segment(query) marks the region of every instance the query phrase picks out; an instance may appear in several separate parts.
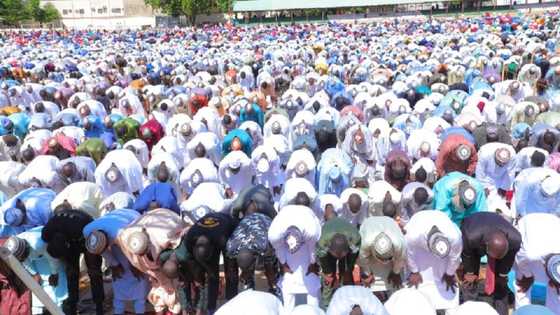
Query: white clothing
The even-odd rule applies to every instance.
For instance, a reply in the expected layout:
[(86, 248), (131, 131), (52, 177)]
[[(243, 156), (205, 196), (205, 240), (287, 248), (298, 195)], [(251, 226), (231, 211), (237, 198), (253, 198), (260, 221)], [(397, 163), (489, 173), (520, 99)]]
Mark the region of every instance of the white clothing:
[(194, 189), (200, 184), (204, 182), (212, 182), (219, 183), (218, 175), (218, 171), (214, 163), (210, 159), (206, 158), (196, 158), (191, 160), (183, 170), (180, 175), (180, 179), (179, 180), (182, 191), (190, 196), (192, 194)]
[(390, 315), (436, 315), (436, 310), (430, 301), (421, 291), (410, 288), (403, 288), (393, 293), (384, 306)]
[(254, 315), (283, 315), (283, 307), (281, 301), (275, 296), (269, 293), (251, 290), (247, 290), (240, 293), (219, 308), (215, 313), (215, 315), (231, 315), (235, 314)]
[[(354, 188), (347, 188), (341, 193), (340, 200), (342, 207), (340, 214), (339, 213), (340, 217), (346, 220), (355, 226), (361, 225), (368, 215), (369, 208), (369, 204), (368, 197), (364, 192), (358, 189)], [(362, 202), (360, 211), (356, 214), (352, 213), (348, 207), (348, 198), (353, 194), (357, 194), (360, 198)]]
[(330, 302), (327, 310), (326, 315), (348, 315), (351, 311), (353, 306), (359, 305), (364, 315), (390, 315), (383, 305), (376, 296), (371, 293), (371, 291), (364, 287), (360, 286), (344, 286), (337, 289)]
[(385, 180), (381, 180), (377, 181), (370, 185), (368, 192), (368, 197), (369, 207), (368, 216), (382, 216), (383, 214), (382, 210), (383, 206), (383, 202), (388, 191), (391, 197), (391, 201), (395, 204), (400, 204), (402, 196), (400, 192)]
[[(104, 197), (107, 197), (119, 191), (126, 192), (130, 194), (142, 191), (143, 187), (142, 172), (142, 167), (132, 152), (124, 149), (120, 149), (118, 150), (110, 151), (100, 163), (95, 172), (96, 183), (100, 186)], [(115, 183), (110, 183), (106, 178), (106, 173), (111, 167), (113, 163), (120, 172), (122, 176), (119, 177)]]
[[(250, 158), (242, 151), (232, 151), (222, 159), (219, 165), (218, 174), (221, 182), (233, 191), (234, 195), (238, 195), (242, 190), (251, 185), (254, 174), (254, 170), (251, 164)], [(233, 173), (230, 168), (238, 169), (238, 173)]]
[(469, 301), (462, 304), (454, 309), (447, 311), (447, 315), (474, 315), (472, 314), (481, 315), (498, 315), (497, 311), (491, 306), (485, 302), (477, 302)]
[(304, 163), (307, 169), (307, 174), (303, 176), (306, 179), (312, 184), (315, 182), (316, 164), (315, 159), (313, 155), (309, 150), (304, 148), (294, 151), (289, 158), (286, 168), (286, 178), (294, 178), (301, 177), (296, 174), (296, 168), (300, 163)]
[[(475, 175), (476, 179), (480, 181), (484, 188), (491, 190), (500, 189), (507, 190), (505, 191), (511, 190), (515, 176), (515, 157), (516, 153), (514, 148), (510, 145), (497, 142), (491, 142), (480, 147), (478, 153), (478, 161), (476, 167)], [(502, 148), (508, 150), (510, 155), (510, 159), (504, 166), (500, 166), (496, 163), (496, 159), (495, 155), (496, 151)]]

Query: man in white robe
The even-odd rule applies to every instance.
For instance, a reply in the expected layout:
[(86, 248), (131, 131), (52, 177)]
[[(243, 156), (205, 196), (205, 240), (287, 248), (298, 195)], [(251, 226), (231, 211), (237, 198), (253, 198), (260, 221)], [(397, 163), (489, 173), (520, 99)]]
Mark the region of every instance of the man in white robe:
[(252, 165), (255, 171), (255, 184), (261, 184), (270, 190), (274, 197), (278, 197), (285, 180), (285, 175), (281, 167), (281, 162), (277, 153), (271, 145), (266, 144), (257, 147), (251, 154), (251, 159)]
[(558, 232), (560, 228), (560, 218), (553, 214), (543, 213), (532, 213), (525, 216), (519, 220), (519, 228), (522, 238), (521, 247), (517, 254), (514, 266), (516, 277), (515, 304), (516, 308), (531, 304), (531, 288), (535, 281), (546, 286), (546, 300), (545, 305), (556, 314), (560, 313), (560, 268), (560, 236)]
[(136, 158), (136, 156), (129, 150), (120, 149), (118, 150), (110, 151), (101, 162), (98, 166), (95, 172), (95, 176), (96, 182), (100, 187), (104, 196), (106, 197), (116, 192), (120, 191), (129, 193), (134, 195), (139, 193), (143, 188), (143, 184), (142, 167)]
[(237, 196), (240, 192), (243, 189), (251, 184), (254, 174), (254, 170), (251, 163), (251, 159), (242, 151), (232, 151), (221, 160), (219, 167), (219, 174), (220, 182), (226, 186), (226, 189), (231, 196), (229, 197)]
[(434, 307), (439, 310), (447, 310), (459, 305), (459, 293), (455, 283), (455, 273), (461, 261), (462, 243), (462, 235), (460, 230), (443, 212), (435, 210), (425, 210), (413, 215), (405, 228), (406, 232), (405, 237), (406, 241), (408, 269), (411, 273), (409, 277), (409, 284), (417, 288), (426, 295)]
[(433, 200), (434, 196), (431, 188), (424, 184), (419, 182), (410, 182), (404, 187), (402, 191), (401, 210), (400, 217), (404, 226), (409, 221), (412, 216), (418, 212), (425, 210), (432, 209)]
[(286, 178), (303, 178), (307, 179), (310, 183), (315, 184), (316, 165), (317, 166), (315, 159), (310, 151), (306, 149), (300, 149), (293, 152), (288, 160), (285, 172), (286, 174)]
[(357, 227), (362, 224), (368, 215), (369, 204), (368, 197), (364, 192), (359, 189), (353, 188), (346, 188), (342, 193), (340, 197), (340, 201), (342, 204), (342, 208), (339, 216), (352, 224)]
[(284, 272), (278, 283), (282, 293), (285, 310), (289, 312), (299, 304), (307, 304), (319, 307), (320, 282), (315, 254), (315, 247), (321, 235), (321, 229), (320, 222), (311, 209), (307, 207), (298, 205), (290, 205), (281, 209), (273, 221), (268, 232), (268, 238), (275, 251)]
[(380, 216), (384, 215), (392, 217), (400, 216), (400, 211), (399, 206), (402, 198), (401, 193), (385, 180), (379, 180), (370, 185), (368, 192), (369, 212), (368, 211), (369, 216)]
[(534, 167), (532, 168), (527, 168), (517, 175), (514, 185), (515, 193), (512, 202), (512, 210), (516, 217), (521, 217), (527, 214), (537, 212), (551, 213), (558, 214), (560, 210), (560, 175), (554, 170), (541, 167)]
[(355, 315), (353, 314), (367, 315), (371, 314), (378, 315), (390, 315), (390, 314), (376, 296), (372, 294), (370, 290), (361, 286), (343, 286), (336, 291), (326, 312), (327, 315)]
[(206, 158), (195, 158), (189, 162), (185, 168), (181, 171), (179, 182), (180, 182), (180, 186), (184, 196), (187, 197), (191, 195), (196, 187), (200, 184), (204, 182), (219, 182), (218, 173), (218, 169), (210, 159)]
[(515, 177), (515, 149), (510, 145), (497, 142), (492, 142), (486, 144), (479, 148), (478, 155), (478, 160), (475, 172), (475, 176), (481, 183), (487, 192), (496, 190), (503, 195), (512, 188)]
[(436, 310), (428, 298), (421, 292), (412, 288), (404, 288), (393, 293), (389, 299), (385, 304), (385, 307), (390, 315), (408, 315), (412, 314), (417, 315), (436, 315)]

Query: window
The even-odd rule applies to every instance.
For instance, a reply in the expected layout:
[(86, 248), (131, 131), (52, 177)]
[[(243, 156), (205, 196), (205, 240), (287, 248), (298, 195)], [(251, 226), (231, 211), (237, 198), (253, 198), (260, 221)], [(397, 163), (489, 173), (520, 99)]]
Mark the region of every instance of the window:
[(103, 13), (103, 9), (101, 8), (100, 7), (97, 11), (98, 14), (102, 14)]
[(92, 7), (91, 10), (92, 13), (95, 13), (96, 11), (96, 9)]
[(112, 8), (111, 11), (113, 13), (120, 14), (122, 10), (121, 8)]
[(71, 13), (72, 13), (72, 9), (69, 9), (68, 12)]
[(68, 15), (68, 10), (64, 9), (63, 8), (62, 14), (64, 15)]
[(82, 15), (85, 14), (85, 10), (84, 9), (80, 9), (79, 8), (78, 13)]

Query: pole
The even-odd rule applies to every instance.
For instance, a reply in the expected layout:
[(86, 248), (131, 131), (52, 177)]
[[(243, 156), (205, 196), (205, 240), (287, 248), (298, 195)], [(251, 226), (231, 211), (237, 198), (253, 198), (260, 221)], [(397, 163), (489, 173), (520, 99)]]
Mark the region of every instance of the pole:
[(4, 247), (0, 247), (0, 257), (14, 272), (31, 291), (43, 304), (49, 312), (53, 315), (65, 315), (60, 309), (50, 298), (43, 289), (31, 276), (23, 267), (20, 262), (16, 259), (8, 249)]

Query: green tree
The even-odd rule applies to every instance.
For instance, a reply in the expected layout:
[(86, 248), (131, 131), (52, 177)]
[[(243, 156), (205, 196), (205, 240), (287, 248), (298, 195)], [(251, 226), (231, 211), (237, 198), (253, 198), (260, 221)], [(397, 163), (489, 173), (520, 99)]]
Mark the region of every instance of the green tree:
[(227, 13), (231, 11), (233, 6), (233, 1), (231, 0), (216, 0), (217, 7), (219, 8), (220, 12), (225, 13)]
[(49, 3), (41, 7), (40, 0), (28, 0), (26, 5), (26, 9), (28, 16), (34, 20), (42, 25), (46, 23), (50, 23), (60, 19), (60, 14), (58, 10), (50, 3)]
[(153, 8), (159, 10), (164, 13), (174, 16), (185, 16), (193, 26), (196, 22), (196, 15), (200, 14), (209, 13), (215, 0), (144, 0), (146, 4), (151, 6)]
[(0, 20), (5, 24), (12, 26), (18, 26), (23, 21), (29, 18), (28, 12), (25, 5), (22, 0), (0, 0)]

